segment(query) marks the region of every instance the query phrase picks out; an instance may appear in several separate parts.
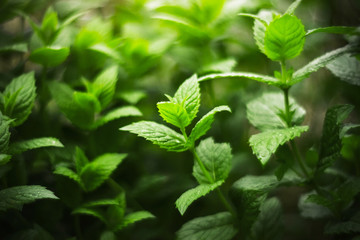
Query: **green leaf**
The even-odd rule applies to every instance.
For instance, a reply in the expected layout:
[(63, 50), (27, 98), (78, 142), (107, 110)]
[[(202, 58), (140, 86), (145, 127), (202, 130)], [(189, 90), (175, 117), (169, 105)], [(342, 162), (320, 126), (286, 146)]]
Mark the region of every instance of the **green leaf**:
[(325, 66), (330, 62), (338, 57), (339, 57), (347, 53), (349, 53), (356, 52), (356, 48), (351, 45), (346, 45), (346, 46), (336, 49), (325, 54), (313, 60), (309, 63), (295, 72), (291, 80), (288, 84), (289, 84), (289, 86), (293, 85), (301, 81), (306, 78), (308, 78), (311, 73), (316, 71)]
[(302, 195), (301, 196), (298, 202), (298, 207), (300, 211), (301, 216), (305, 218), (319, 219), (329, 217), (332, 215), (329, 209), (321, 205), (308, 201), (307, 200), (310, 194), (308, 193)]
[(301, 2), (303, 0), (297, 0), (293, 2), (286, 11), (285, 14), (287, 14), (292, 15)]
[(265, 40), (265, 36), (266, 30), (269, 24), (272, 20), (273, 18), (273, 14), (271, 11), (265, 10), (261, 10), (255, 18), (253, 29), (253, 33), (256, 44), (261, 52), (265, 54), (265, 46), (264, 48)]
[(39, 138), (22, 141), (11, 144), (9, 149), (9, 153), (13, 155), (22, 153), (22, 152), (34, 149), (46, 147), (64, 147), (63, 145), (58, 139), (50, 137), (42, 137), (44, 138)]
[(139, 211), (131, 213), (127, 215), (126, 215), (121, 223), (118, 227), (118, 231), (119, 230), (129, 225), (137, 222), (143, 220), (153, 218), (155, 218), (155, 216), (149, 212), (147, 211)]
[(350, 105), (339, 105), (328, 109), (325, 116), (320, 146), (318, 166), (317, 165), (317, 170), (321, 171), (330, 166), (336, 159), (340, 157), (341, 145), (340, 132), (342, 128), (342, 123), (348, 116), (355, 106)]
[(267, 28), (265, 33), (264, 46), (264, 50), (267, 57), (274, 61), (284, 61), (295, 57), (299, 55), (302, 51), (305, 40), (305, 32), (304, 27), (301, 22), (296, 16), (286, 14), (276, 18), (271, 22)]
[(334, 75), (338, 77), (342, 80), (348, 83), (355, 85), (360, 85), (360, 61), (355, 57), (353, 57), (349, 54), (345, 54), (335, 59), (326, 65), (326, 66)]
[(221, 180), (211, 184), (203, 184), (199, 185), (196, 187), (189, 190), (188, 190), (184, 193), (177, 199), (175, 204), (179, 211), (182, 216), (190, 205), (196, 200), (203, 196), (204, 196), (218, 187), (225, 181)]
[(175, 94), (174, 99), (176, 99), (177, 103), (181, 104), (185, 109), (188, 114), (190, 122), (195, 118), (200, 106), (200, 88), (197, 77), (198, 76), (194, 75), (188, 79), (180, 86)]
[(4, 45), (0, 46), (0, 52), (4, 52), (13, 51), (26, 53), (28, 50), (27, 43), (22, 43), (23, 42), (19, 43), (13, 43), (8, 45)]
[(179, 152), (186, 151), (187, 149), (186, 143), (184, 137), (180, 134), (169, 128), (161, 124), (155, 122), (147, 121), (140, 121), (123, 127), (119, 129), (123, 131), (128, 131), (146, 139), (157, 145), (170, 151)]
[(7, 154), (0, 154), (0, 166), (2, 166), (6, 164), (11, 160), (12, 156)]
[(183, 129), (191, 123), (191, 119), (190, 121), (189, 115), (186, 110), (183, 106), (177, 103), (169, 102), (158, 102), (157, 105), (160, 115), (164, 120), (165, 121), (171, 124), (180, 128), (181, 129)]
[(78, 107), (87, 112), (91, 115), (90, 113), (94, 114), (100, 112), (101, 110), (100, 102), (98, 100), (92, 93), (88, 93), (75, 91), (73, 93), (73, 98), (74, 102), (77, 106)]
[(275, 197), (266, 200), (260, 207), (260, 212), (258, 217), (251, 229), (251, 240), (278, 240), (282, 239), (283, 226), (282, 217), (282, 213), (281, 204), (279, 200)]
[[(271, 130), (275, 128), (286, 128), (287, 126), (285, 119), (281, 115), (285, 108), (284, 103), (284, 97), (283, 93), (279, 92), (280, 93), (266, 93), (259, 97), (247, 103), (246, 107), (247, 109), (247, 117), (251, 124), (261, 131)], [(305, 110), (297, 104), (295, 100), (291, 96), (289, 99), (290, 108), (290, 112), (292, 112), (292, 125), (298, 125), (302, 123), (304, 119), (305, 115)]]
[(40, 37), (41, 37), (45, 45), (49, 45), (54, 41), (57, 34), (58, 22), (58, 17), (56, 12), (50, 7), (46, 12), (42, 22), (41, 29), (41, 33)]
[(47, 46), (49, 47), (43, 47), (36, 49), (32, 52), (31, 53), (29, 58), (32, 62), (40, 64), (44, 66), (51, 67), (57, 66), (65, 61), (69, 55), (70, 51), (71, 50), (67, 47)]
[(233, 220), (231, 214), (227, 212), (223, 212), (208, 216), (196, 218), (184, 224), (181, 228), (177, 233), (177, 236), (179, 240), (230, 240), (234, 238), (238, 231), (233, 225)]
[(125, 117), (136, 116), (142, 116), (142, 114), (139, 109), (133, 106), (124, 106), (112, 110), (99, 118), (94, 123), (92, 128), (94, 129), (106, 124), (107, 123), (114, 120)]
[(16, 120), (11, 123), (12, 126), (17, 126), (23, 123), (27, 119), (30, 114), (35, 101), (36, 94), (35, 89), (36, 91), (35, 83), (34, 72), (30, 72), (13, 79), (10, 83), (5, 89), (3, 93), (4, 101), (4, 105), (3, 114), (11, 118)]
[(101, 200), (96, 200), (84, 203), (83, 205), (82, 203), (82, 207), (88, 208), (89, 207), (93, 207), (106, 206), (115, 205), (119, 205), (119, 201), (116, 199), (99, 199)]
[(81, 184), (81, 180), (78, 174), (77, 174), (72, 170), (66, 167), (62, 166), (57, 166), (55, 169), (54, 174), (56, 174), (61, 175), (73, 180), (78, 183)]
[(89, 50), (100, 53), (106, 56), (114, 59), (115, 60), (119, 61), (121, 60), (120, 56), (118, 52), (107, 45), (108, 44), (102, 43), (98, 43), (93, 45), (87, 48), (89, 49)]
[(282, 84), (279, 80), (275, 78), (270, 76), (257, 74), (245, 72), (230, 72), (232, 73), (227, 73), (211, 74), (203, 76), (198, 79), (199, 82), (215, 79), (222, 78), (245, 78), (253, 80), (271, 85), (278, 86), (282, 86)]
[(230, 191), (230, 196), (233, 202), (237, 209), (238, 214), (238, 218), (240, 221), (240, 230), (243, 235), (250, 233), (251, 227), (256, 220), (260, 212), (260, 207), (264, 202), (269, 191), (270, 191), (279, 185), (282, 182), (278, 182), (276, 176), (246, 176), (236, 181), (233, 185)]
[(80, 173), (85, 166), (89, 163), (89, 161), (85, 154), (83, 150), (77, 146), (75, 149), (74, 160), (76, 168), (76, 172), (79, 173)]
[(133, 91), (128, 91), (120, 92), (117, 96), (129, 103), (134, 105), (136, 104), (142, 99), (146, 97), (146, 93), (142, 91), (138, 90), (131, 90)]
[(203, 67), (201, 70), (202, 73), (209, 72), (231, 72), (235, 66), (237, 61), (231, 58), (229, 59), (227, 59), (213, 62)]
[(299, 137), (302, 133), (308, 130), (308, 126), (295, 126), (295, 127), (280, 129), (270, 130), (251, 136), (249, 142), (254, 154), (255, 154), (260, 161), (262, 165), (265, 165), (268, 161), (273, 153), (275, 153), (278, 147), (291, 140), (295, 138), (295, 137)]
[(99, 187), (103, 182), (109, 178), (112, 172), (113, 172), (126, 156), (126, 154), (107, 153), (102, 155), (98, 157), (94, 160), (83, 167), (79, 175), (81, 179), (82, 185), (85, 191), (92, 191)]
[(102, 222), (107, 223), (107, 221), (105, 217), (103, 212), (102, 211), (98, 209), (86, 208), (82, 207), (78, 207), (72, 211), (72, 214), (79, 214), (92, 216), (97, 218), (102, 221)]
[(218, 112), (224, 111), (228, 111), (231, 112), (231, 109), (227, 106), (220, 106), (215, 108), (201, 118), (196, 124), (192, 130), (190, 135), (189, 138), (190, 145), (193, 145), (195, 141), (201, 137), (206, 134), (206, 133), (211, 127), (212, 122), (213, 124), (214, 119), (214, 115)]
[(218, 181), (225, 180), (230, 172), (231, 166), (231, 162), (232, 158), (231, 149), (230, 145), (226, 143), (215, 143), (212, 138), (208, 138), (200, 142), (199, 146), (196, 148), (196, 152), (199, 158), (202, 162), (205, 168), (209, 173), (212, 179), (211, 182), (203, 172), (200, 166), (196, 160), (193, 168), (193, 174), (194, 176), (200, 184), (211, 184)]
[(103, 109), (107, 106), (109, 105), (113, 98), (115, 93), (116, 84), (118, 79), (118, 68), (116, 65), (105, 70), (97, 76), (95, 80), (92, 85), (92, 89), (94, 94), (98, 99), (101, 105), (101, 109)]
[(7, 152), (8, 147), (10, 138), (9, 125), (5, 119), (4, 120), (1, 110), (0, 112), (0, 153), (4, 153)]
[[(55, 101), (60, 109), (73, 124), (79, 127), (86, 129), (90, 129), (93, 125), (95, 114), (94, 110), (100, 106), (95, 96), (91, 96), (91, 94), (87, 95), (80, 95), (79, 93), (75, 94), (73, 90), (67, 85), (63, 83), (57, 82), (51, 82), (49, 85), (51, 93)], [(88, 101), (83, 101), (82, 96), (86, 96), (84, 100), (90, 100)], [(78, 99), (75, 102), (75, 96)], [(86, 104), (88, 103), (92, 104), (89, 106)]]
[(18, 186), (5, 189), (0, 191), (0, 211), (5, 211), (8, 209), (14, 209), (21, 210), (23, 205), (34, 201), (40, 199), (59, 199), (53, 193), (53, 192), (49, 190), (42, 186), (34, 185), (30, 185), (26, 186)]
[(357, 28), (355, 27), (337, 26), (332, 26), (328, 27), (325, 27), (308, 30), (306, 33), (306, 36), (308, 36), (315, 33), (326, 33), (339, 34), (358, 35), (359, 33)]

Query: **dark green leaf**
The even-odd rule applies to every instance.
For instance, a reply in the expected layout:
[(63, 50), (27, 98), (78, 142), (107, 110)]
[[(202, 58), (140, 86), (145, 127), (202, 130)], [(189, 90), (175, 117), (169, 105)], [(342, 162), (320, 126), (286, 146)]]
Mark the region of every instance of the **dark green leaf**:
[(68, 56), (70, 52), (69, 48), (67, 47), (57, 47), (54, 46), (50, 47), (44, 47), (36, 49), (30, 54), (30, 60), (33, 62), (43, 65), (43, 66), (52, 67), (56, 66), (64, 62)]
[(142, 114), (139, 109), (133, 106), (124, 106), (112, 110), (104, 115), (95, 121), (92, 128), (97, 128), (109, 122), (120, 118), (134, 116), (142, 116)]
[(77, 174), (72, 170), (66, 167), (62, 166), (57, 166), (55, 169), (54, 174), (56, 174), (61, 175), (73, 180), (79, 184), (81, 184), (81, 180), (78, 174)]
[(79, 214), (92, 216), (97, 218), (102, 221), (102, 222), (107, 223), (107, 221), (105, 217), (103, 212), (102, 211), (98, 209), (87, 208), (81, 207), (77, 207), (79, 208), (75, 208), (72, 212), (72, 214)]
[(356, 34), (358, 35), (359, 33), (356, 27), (337, 26), (331, 26), (329, 27), (325, 27), (313, 29), (307, 31), (306, 36), (308, 36), (312, 34), (321, 32), (322, 33), (342, 34), (347, 34), (351, 35)]
[(212, 138), (208, 138), (200, 142), (199, 146), (196, 148), (196, 152), (200, 160), (210, 175), (211, 181), (207, 177), (202, 170), (200, 166), (196, 160), (193, 168), (193, 174), (194, 176), (200, 184), (211, 184), (217, 181), (224, 180), (226, 179), (230, 171), (231, 167), (231, 162), (232, 158), (231, 149), (230, 145), (226, 143), (215, 143)]
[(329, 209), (321, 205), (319, 205), (313, 202), (307, 201), (308, 198), (310, 194), (308, 192), (307, 194), (303, 194), (300, 198), (298, 203), (298, 207), (300, 211), (301, 216), (306, 218), (319, 219), (331, 216), (331, 213)]
[(22, 52), (24, 53), (28, 51), (27, 43), (15, 43), (8, 45), (4, 45), (0, 46), (0, 52), (14, 51), (18, 52)]
[(5, 211), (12, 208), (20, 210), (24, 204), (30, 203), (36, 200), (41, 199), (59, 199), (53, 193), (52, 191), (46, 189), (45, 187), (36, 185), (30, 185), (26, 186), (18, 186), (5, 189), (0, 191), (0, 211)]
[(9, 127), (9, 125), (5, 120), (0, 110), (0, 153), (6, 153), (6, 152), (8, 148), (10, 136)]
[(49, 137), (45, 137), (43, 138), (39, 138), (17, 142), (11, 144), (9, 149), (9, 153), (14, 155), (22, 153), (22, 152), (34, 149), (46, 147), (63, 147), (63, 145), (58, 139)]
[(149, 121), (140, 121), (124, 127), (120, 128), (120, 130), (125, 131), (129, 131), (150, 141), (157, 145), (170, 151), (181, 152), (187, 150), (186, 142), (182, 135), (167, 127), (158, 123)]
[(252, 227), (251, 232), (251, 240), (278, 240), (282, 239), (283, 228), (282, 215), (281, 202), (276, 198), (270, 198), (263, 203), (260, 208), (260, 213), (256, 221)]
[(74, 160), (76, 168), (76, 172), (79, 173), (80, 173), (85, 166), (89, 163), (89, 161), (82, 149), (78, 147), (76, 147), (75, 150)]
[(212, 184), (202, 184), (185, 192), (177, 199), (175, 204), (179, 211), (182, 216), (185, 212), (190, 205), (196, 200), (203, 196), (204, 196), (218, 187), (225, 181), (221, 180), (216, 182)]
[(11, 123), (12, 126), (17, 126), (23, 123), (27, 118), (30, 114), (35, 100), (36, 94), (35, 89), (36, 91), (35, 83), (34, 72), (30, 72), (13, 79), (10, 83), (5, 89), (3, 94), (4, 98), (4, 105), (3, 114), (11, 118), (16, 120)]
[(262, 164), (265, 165), (268, 161), (273, 153), (275, 153), (278, 147), (291, 140), (295, 138), (295, 137), (299, 137), (302, 133), (308, 130), (308, 126), (295, 126), (295, 127), (280, 129), (270, 130), (251, 136), (249, 142), (254, 154), (255, 154)]
[(223, 212), (208, 216), (196, 218), (184, 224), (181, 229), (177, 233), (178, 239), (181, 240), (231, 240), (235, 236), (238, 231), (233, 225), (233, 220), (231, 214), (227, 212)]
[(118, 227), (118, 231), (119, 230), (131, 224), (133, 224), (139, 221), (152, 218), (155, 218), (155, 216), (149, 212), (147, 211), (137, 211), (139, 212), (134, 212), (127, 215), (126, 215), (121, 223)]

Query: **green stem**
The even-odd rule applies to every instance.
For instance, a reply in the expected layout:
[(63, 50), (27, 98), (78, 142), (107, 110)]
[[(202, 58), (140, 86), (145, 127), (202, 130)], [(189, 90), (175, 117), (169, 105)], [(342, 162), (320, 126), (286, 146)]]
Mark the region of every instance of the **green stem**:
[(79, 215), (75, 215), (75, 229), (77, 237), (78, 240), (82, 240), (83, 239), (81, 231), (80, 223), (80, 219)]
[(291, 140), (290, 143), (296, 158), (299, 165), (306, 177), (307, 178), (311, 177), (310, 176), (303, 161), (296, 144), (294, 140)]
[(107, 179), (107, 184), (113, 189), (120, 193), (123, 192), (124, 192), (124, 190), (116, 181), (111, 178)]
[[(222, 203), (227, 210), (231, 213), (234, 218), (236, 218), (236, 213), (235, 211), (229, 202), (228, 202), (220, 188), (217, 188), (216, 191)], [(194, 149), (190, 150), (193, 154), (196, 161), (199, 165), (201, 169), (208, 181), (212, 184), (214, 183), (214, 181), (210, 174), (207, 170)]]

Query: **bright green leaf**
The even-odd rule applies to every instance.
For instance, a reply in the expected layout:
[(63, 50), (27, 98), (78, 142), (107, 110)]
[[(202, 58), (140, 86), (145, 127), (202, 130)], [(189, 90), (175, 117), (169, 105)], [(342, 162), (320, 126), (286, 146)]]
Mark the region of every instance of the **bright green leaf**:
[(23, 123), (27, 119), (31, 112), (35, 100), (36, 94), (35, 89), (36, 91), (35, 83), (34, 72), (30, 72), (13, 79), (10, 83), (5, 89), (3, 93), (4, 101), (4, 105), (3, 114), (7, 116), (12, 119), (16, 119), (10, 124), (13, 126), (17, 126)]
[[(266, 93), (259, 97), (251, 101), (246, 105), (247, 109), (247, 117), (251, 124), (261, 131), (270, 130), (276, 128), (286, 128), (287, 126), (286, 122), (283, 118), (281, 114), (285, 110), (284, 101), (284, 94), (280, 93)], [(292, 113), (292, 125), (298, 125), (302, 123), (304, 119), (305, 115), (305, 110), (297, 104), (295, 100), (291, 97), (289, 98), (290, 110)]]
[(33, 62), (43, 65), (43, 66), (52, 67), (56, 66), (64, 62), (69, 55), (70, 51), (71, 50), (67, 47), (59, 47), (54, 46), (50, 47), (44, 47), (36, 49), (32, 52), (31, 53), (29, 59)]
[(218, 187), (225, 181), (221, 180), (216, 182), (212, 184), (203, 184), (199, 185), (196, 187), (189, 190), (188, 190), (184, 193), (177, 199), (175, 204), (179, 211), (182, 216), (190, 205), (196, 200), (203, 196), (204, 196)]
[(174, 99), (185, 108), (186, 112), (188, 113), (190, 122), (195, 118), (200, 106), (200, 88), (197, 77), (198, 76), (194, 75), (188, 79), (180, 86), (175, 94)]
[(80, 108), (85, 111), (89, 113), (93, 113), (93, 114), (97, 113), (101, 111), (101, 107), (100, 103), (96, 97), (91, 93), (88, 93), (75, 91), (73, 92), (73, 96), (74, 104), (75, 104)]
[(275, 153), (278, 147), (291, 140), (295, 138), (295, 137), (299, 137), (302, 133), (308, 130), (308, 126), (295, 126), (295, 127), (280, 129), (270, 130), (251, 136), (249, 142), (254, 154), (255, 154), (260, 161), (262, 165), (265, 165), (268, 161), (273, 153)]
[(83, 150), (77, 146), (75, 149), (74, 160), (77, 174), (78, 173), (80, 173), (85, 166), (89, 163), (89, 161), (85, 154)]
[(260, 212), (258, 217), (251, 229), (251, 240), (281, 240), (284, 226), (282, 220), (282, 212), (281, 205), (280, 201), (276, 198), (270, 198), (265, 201), (260, 207)]
[(178, 239), (181, 240), (231, 240), (237, 234), (238, 230), (234, 227), (233, 223), (233, 219), (230, 213), (226, 212), (222, 212), (209, 216), (196, 218), (184, 224), (181, 228), (177, 233)]
[(89, 47), (88, 49), (93, 51), (96, 52), (103, 54), (108, 57), (113, 58), (115, 60), (120, 61), (120, 56), (118, 52), (104, 43), (98, 43)]
[(266, 30), (264, 42), (264, 50), (267, 57), (274, 61), (284, 61), (295, 57), (299, 55), (302, 51), (305, 40), (305, 32), (304, 27), (301, 22), (298, 18), (292, 15), (286, 14), (282, 16), (274, 19), (269, 25)]
[(63, 147), (63, 145), (58, 139), (49, 137), (45, 137), (43, 138), (39, 138), (22, 141), (11, 144), (9, 149), (9, 153), (14, 155), (22, 153), (22, 152), (34, 149), (46, 147)]
[(100, 156), (82, 168), (81, 172), (79, 174), (85, 191), (93, 191), (102, 184), (105, 180), (109, 178), (112, 172), (113, 172), (126, 156), (126, 154), (107, 153)]
[(142, 114), (139, 109), (133, 106), (124, 106), (112, 110), (104, 115), (105, 116), (102, 116), (94, 122), (93, 127), (94, 128), (96, 128), (105, 124), (109, 122), (123, 117), (138, 116), (142, 116)]
[(206, 134), (206, 133), (211, 127), (212, 122), (213, 124), (215, 114), (222, 111), (227, 111), (231, 112), (231, 109), (227, 106), (220, 106), (215, 108), (202, 117), (196, 124), (192, 130), (190, 135), (189, 138), (191, 145), (195, 143), (194, 142), (202, 136)]
[(20, 210), (24, 204), (30, 203), (36, 200), (41, 199), (59, 199), (53, 193), (53, 192), (49, 190), (42, 186), (34, 185), (29, 185), (27, 186), (18, 186), (4, 189), (0, 191), (0, 211), (5, 211), (8, 209), (15, 209)]
[(57, 34), (58, 22), (58, 17), (56, 12), (51, 8), (49, 8), (46, 12), (42, 22), (40, 36), (42, 39), (45, 45), (49, 45), (54, 41)]
[(342, 80), (348, 83), (355, 85), (360, 85), (360, 61), (355, 57), (353, 57), (349, 54), (345, 54), (335, 59), (326, 65), (326, 66), (334, 75), (338, 77)]
[(201, 70), (202, 73), (211, 72), (231, 72), (235, 66), (237, 61), (231, 58), (230, 59), (220, 60), (221, 61), (216, 61), (203, 67)]
[(140, 121), (124, 127), (119, 129), (123, 131), (128, 131), (146, 139), (161, 147), (166, 149), (169, 151), (181, 152), (187, 150), (186, 143), (184, 137), (180, 134), (169, 128), (161, 124), (155, 122), (147, 121)]
[(200, 166), (196, 160), (193, 168), (193, 174), (194, 176), (200, 184), (210, 184), (214, 182), (226, 179), (230, 171), (231, 167), (231, 162), (232, 158), (231, 149), (230, 145), (226, 143), (215, 143), (212, 138), (208, 138), (200, 142), (199, 146), (196, 148), (196, 152), (199, 158), (210, 175), (212, 179), (211, 182), (203, 172)]
[(120, 92), (117, 96), (122, 99), (129, 103), (134, 105), (136, 104), (142, 99), (146, 97), (146, 93), (143, 91), (138, 90), (134, 90), (132, 91), (128, 91)]
[(111, 102), (113, 98), (115, 93), (115, 89), (118, 78), (118, 68), (116, 65), (105, 70), (97, 76), (95, 80), (92, 85), (93, 92), (94, 94), (98, 99), (101, 104), (101, 108), (104, 109)]
[(169, 123), (182, 129), (189, 125), (191, 122), (189, 115), (186, 110), (182, 105), (178, 103), (168, 102), (158, 102), (157, 105), (160, 115), (164, 120), (165, 121)]

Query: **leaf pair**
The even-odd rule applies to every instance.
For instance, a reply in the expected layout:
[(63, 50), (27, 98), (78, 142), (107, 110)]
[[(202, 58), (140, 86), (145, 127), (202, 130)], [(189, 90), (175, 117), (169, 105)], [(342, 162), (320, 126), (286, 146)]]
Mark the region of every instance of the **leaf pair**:
[(308, 126), (296, 126), (297, 125), (301, 124), (305, 115), (305, 110), (296, 103), (294, 99), (290, 98), (290, 103), (292, 115), (291, 123), (295, 126), (289, 128), (287, 125), (286, 120), (283, 116), (284, 107), (282, 103), (284, 98), (283, 94), (279, 93), (266, 93), (261, 96), (251, 101), (247, 105), (247, 117), (252, 124), (257, 128), (263, 132), (251, 136), (249, 141), (253, 151), (264, 166), (267, 163), (273, 153), (275, 153), (278, 147), (300, 135), (302, 133), (308, 130)]
[(125, 194), (122, 192), (113, 199), (105, 199), (97, 200), (85, 203), (78, 207), (73, 210), (71, 214), (78, 214), (89, 215), (97, 218), (106, 224), (108, 229), (112, 231), (112, 232), (116, 232), (124, 228), (129, 225), (144, 219), (155, 218), (150, 212), (144, 211), (139, 211), (126, 214), (126, 201)]
[(90, 162), (87, 158), (84, 153), (81, 149), (77, 147), (74, 158), (76, 168), (76, 172), (64, 166), (57, 166), (54, 173), (65, 176), (77, 182), (81, 186), (83, 190), (88, 192), (96, 189), (108, 179), (112, 173), (122, 161), (126, 156), (126, 154), (108, 153), (102, 155)]

